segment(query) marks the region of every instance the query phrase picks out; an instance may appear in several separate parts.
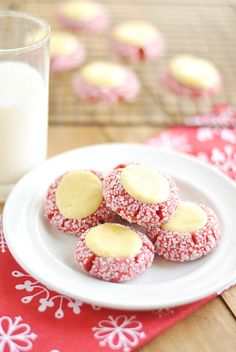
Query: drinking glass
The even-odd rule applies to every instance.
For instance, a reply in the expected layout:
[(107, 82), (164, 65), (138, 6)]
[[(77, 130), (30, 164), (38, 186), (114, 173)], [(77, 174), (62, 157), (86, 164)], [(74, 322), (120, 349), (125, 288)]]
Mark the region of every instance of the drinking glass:
[(9, 193), (17, 181), (28, 171), (40, 163), (46, 158), (47, 146), (48, 114), (48, 91), (49, 69), (49, 50), (50, 26), (43, 19), (24, 13), (12, 11), (0, 12), (0, 201), (5, 201)]

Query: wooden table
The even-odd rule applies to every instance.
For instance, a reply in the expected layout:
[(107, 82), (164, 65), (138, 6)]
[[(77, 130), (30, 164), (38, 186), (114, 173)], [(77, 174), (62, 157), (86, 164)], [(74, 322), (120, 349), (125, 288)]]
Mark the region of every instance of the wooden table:
[[(67, 150), (91, 144), (109, 142), (142, 142), (156, 134), (167, 125), (171, 123), (181, 122), (180, 116), (196, 112), (209, 106), (212, 102), (205, 102), (202, 106), (194, 103), (174, 101), (168, 96), (163, 96), (162, 91), (157, 93), (153, 74), (156, 63), (142, 67), (134, 67), (141, 76), (144, 88), (140, 98), (137, 103), (131, 106), (123, 105), (116, 107), (98, 106), (93, 108), (78, 101), (71, 91), (70, 85), (71, 73), (59, 77), (54, 75), (51, 79), (49, 140), (48, 153), (49, 157)], [(145, 17), (154, 20), (153, 14), (157, 13), (158, 21), (162, 23), (170, 46), (169, 51), (171, 55), (179, 51), (178, 46), (181, 41), (183, 50), (194, 50), (194, 45), (191, 36), (186, 36), (186, 29), (182, 25), (183, 21), (190, 31), (199, 44), (196, 50), (207, 57), (214, 57), (222, 67), (226, 83), (223, 93), (216, 100), (236, 103), (236, 59), (235, 32), (230, 32), (236, 22), (235, 1), (215, 0), (210, 0), (207, 6), (205, 0), (199, 0), (197, 4), (194, 0), (177, 1), (160, 1), (158, 6), (154, 0), (138, 0), (136, 9), (138, 17), (144, 11)], [(179, 323), (155, 339), (140, 350), (144, 352), (223, 352), (236, 352), (236, 286), (224, 293), (196, 312), (190, 317)], [(4, 8), (7, 4), (47, 18), (55, 29), (56, 25), (52, 17), (55, 12), (55, 1), (32, 1), (28, 2), (10, 1), (0, 1), (0, 6)], [(111, 6), (115, 22), (126, 17), (135, 1), (105, 1)], [(103, 55), (105, 51), (104, 46), (104, 38), (94, 39), (82, 36), (88, 47), (96, 49), (96, 55)], [(214, 37), (212, 33), (217, 30), (217, 42), (213, 42)], [(93, 57), (89, 51), (89, 58)], [(172, 21), (167, 22), (170, 16)], [(165, 63), (166, 57), (161, 62)], [(0, 205), (0, 211), (4, 206)]]

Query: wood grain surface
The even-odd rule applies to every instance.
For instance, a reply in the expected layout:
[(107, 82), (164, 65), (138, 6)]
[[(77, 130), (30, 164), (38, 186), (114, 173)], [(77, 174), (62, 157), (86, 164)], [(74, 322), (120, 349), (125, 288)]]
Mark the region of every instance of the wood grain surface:
[[(78, 101), (71, 88), (72, 73), (51, 76), (50, 103), (50, 116), (48, 156), (52, 156), (67, 150), (91, 144), (111, 142), (143, 142), (157, 133), (171, 123), (181, 122), (183, 117), (209, 107), (214, 101), (207, 101), (197, 104), (191, 101), (183, 101), (162, 93), (158, 86), (157, 76), (169, 57), (179, 52), (190, 51), (212, 59), (220, 67), (225, 81), (223, 93), (215, 100), (236, 103), (236, 1), (216, 0), (173, 0), (161, 1), (149, 0), (123, 1), (103, 1), (110, 6), (114, 23), (129, 18), (131, 12), (134, 18), (142, 18), (149, 19), (158, 24), (165, 34), (168, 45), (168, 54), (159, 61), (143, 66), (138, 65), (134, 66), (143, 83), (143, 90), (136, 104), (123, 104), (113, 107), (100, 104), (94, 107)], [(196, 312), (190, 317), (179, 323), (145, 346), (140, 351), (149, 352), (236, 352), (236, 286), (224, 293)], [(6, 1), (0, 0), (0, 8), (11, 8), (23, 10), (45, 17), (50, 23), (53, 29), (58, 27), (55, 20), (57, 1)], [(108, 52), (104, 36), (87, 36), (81, 35), (81, 40), (88, 46), (88, 59), (100, 57), (107, 58)], [(0, 205), (0, 213), (4, 206)], [(113, 55), (109, 58), (115, 59)]]

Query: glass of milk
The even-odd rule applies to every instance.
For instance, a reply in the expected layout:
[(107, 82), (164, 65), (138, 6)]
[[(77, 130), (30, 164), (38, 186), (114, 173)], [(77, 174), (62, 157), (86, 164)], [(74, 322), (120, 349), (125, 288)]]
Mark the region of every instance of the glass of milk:
[(28, 171), (40, 163), (46, 158), (47, 146), (48, 106), (49, 50), (50, 27), (43, 19), (24, 13), (9, 11), (0, 12), (0, 202), (5, 200), (15, 183)]

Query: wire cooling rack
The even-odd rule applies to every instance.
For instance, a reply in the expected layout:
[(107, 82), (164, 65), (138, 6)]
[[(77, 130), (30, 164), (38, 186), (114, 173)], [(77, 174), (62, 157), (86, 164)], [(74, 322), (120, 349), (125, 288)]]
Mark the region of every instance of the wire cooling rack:
[[(103, 1), (110, 9), (113, 25), (121, 21), (132, 19), (144, 19), (153, 23), (162, 31), (166, 39), (167, 51), (164, 57), (150, 62), (130, 65), (139, 75), (142, 85), (142, 91), (135, 103), (123, 103), (115, 105), (98, 104), (94, 105), (85, 103), (78, 99), (73, 91), (71, 82), (73, 75), (76, 71), (51, 75), (50, 92), (50, 124), (113, 125), (153, 125), (162, 126), (174, 124), (181, 124), (186, 116), (191, 116), (208, 110), (212, 104), (229, 102), (236, 105), (236, 1), (232, 1), (208, 0), (208, 6), (202, 0), (196, 1), (190, 0), (180, 1), (176, 0), (170, 1), (140, 0), (133, 1), (117, 0)], [(191, 53), (204, 57), (213, 61), (222, 73), (224, 83), (223, 92), (213, 98), (200, 101), (177, 97), (167, 92), (159, 83), (160, 73), (172, 56), (182, 53)], [(78, 36), (85, 45), (88, 53), (88, 60), (99, 59), (106, 59), (121, 62), (108, 48), (107, 33), (102, 35), (90, 35), (78, 34)], [(56, 9), (58, 1), (27, 1), (22, 3), (22, 9), (46, 18), (54, 29), (58, 28), (56, 21)]]

